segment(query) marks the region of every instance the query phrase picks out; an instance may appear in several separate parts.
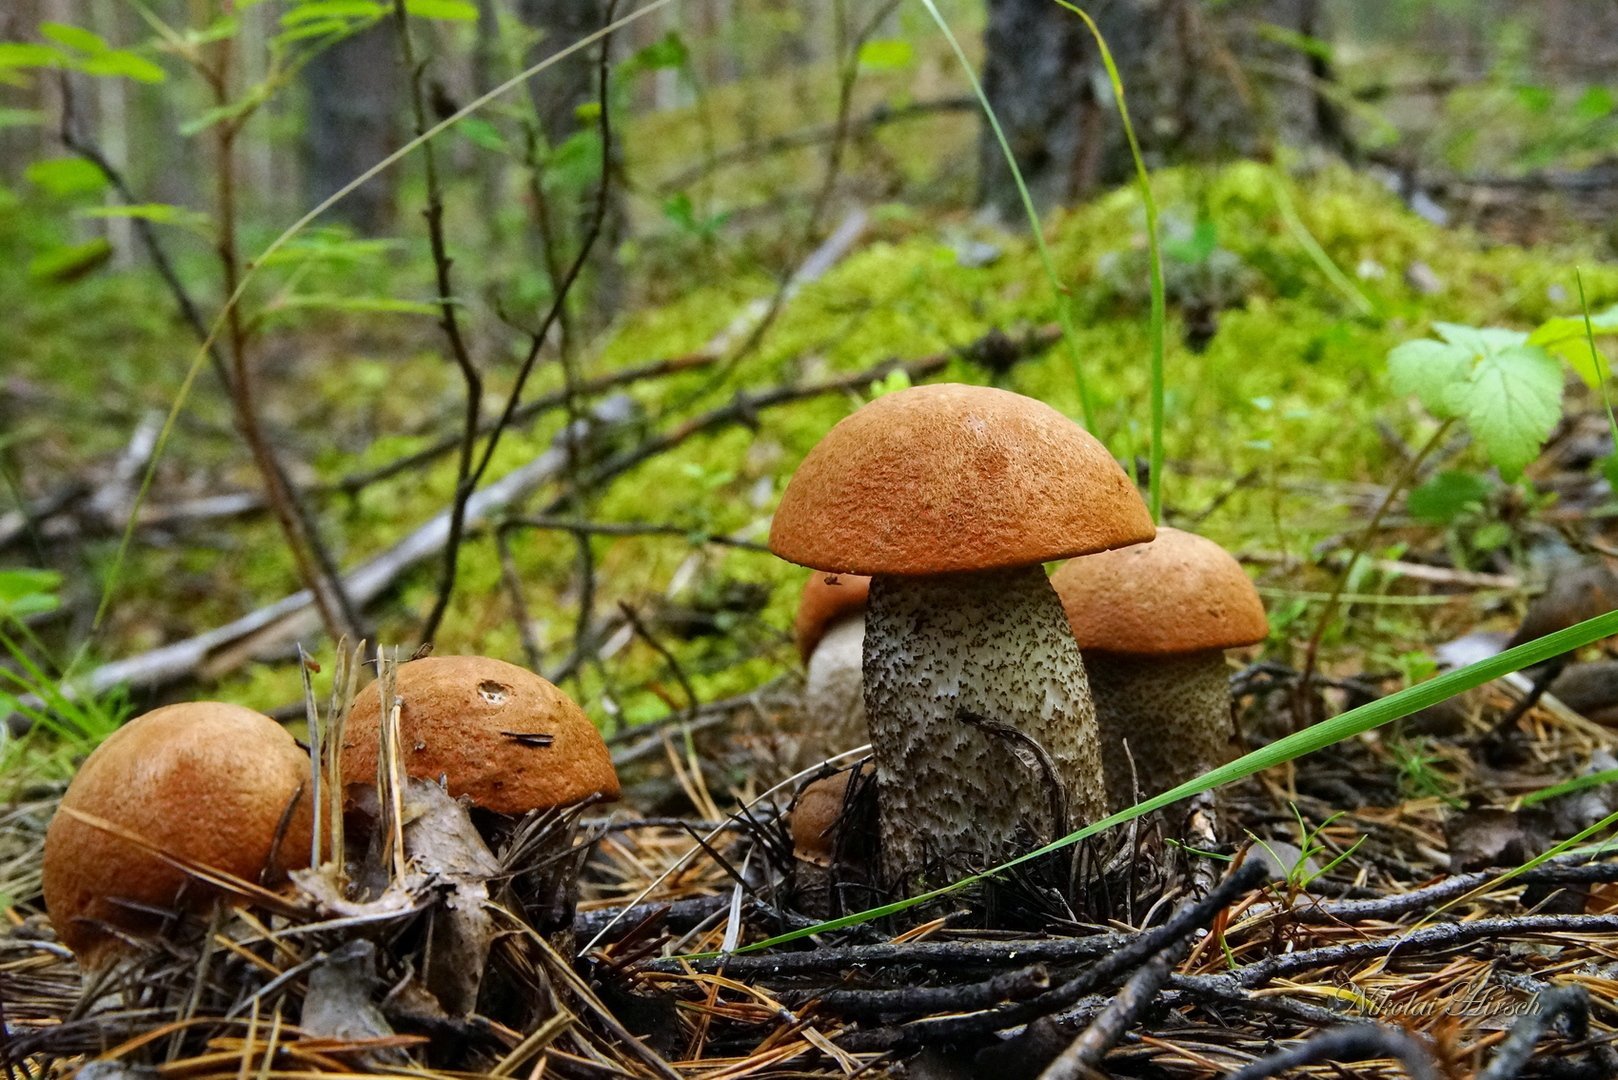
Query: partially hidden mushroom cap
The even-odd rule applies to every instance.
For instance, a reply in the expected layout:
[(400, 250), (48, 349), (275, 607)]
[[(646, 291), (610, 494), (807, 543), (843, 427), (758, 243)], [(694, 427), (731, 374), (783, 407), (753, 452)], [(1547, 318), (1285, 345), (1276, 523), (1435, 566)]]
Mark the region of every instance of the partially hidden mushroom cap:
[(846, 770), (807, 784), (792, 807), (789, 823), (795, 858), (814, 865), (828, 866), (832, 863), (836, 849), (835, 827), (842, 815), (850, 782), (857, 770)]
[[(468, 797), (474, 805), (508, 816), (574, 804), (589, 798), (617, 799), (620, 790), (609, 752), (598, 730), (574, 701), (548, 681), (524, 668), (488, 657), (444, 656), (408, 661), (397, 668), (395, 692), (400, 711), (400, 755), (407, 775), (429, 781), (444, 777), (451, 795)], [(340, 759), (345, 785), (375, 783), (382, 690), (378, 680), (356, 694), (347, 722)]]
[(289, 733), (269, 717), (239, 706), (214, 701), (165, 706), (132, 720), (110, 736), (90, 754), (67, 789), (46, 833), (42, 865), (45, 906), (61, 940), (92, 968), (120, 943), (107, 926), (138, 933), (156, 928), (159, 918), (130, 905), (169, 910), (179, 901), (195, 911), (212, 902), (217, 893), (160, 855), (225, 873), (252, 884), (277, 884), (288, 871), (309, 865), (313, 837), (310, 759)]
[(1051, 578), (1082, 652), (1095, 650), (1130, 655), (1171, 655), (1243, 646), (1263, 641), (1269, 631), (1266, 615), (1255, 587), (1234, 557), (1209, 539), (1169, 527), (1160, 527), (1153, 542), (1069, 560)]
[(806, 663), (831, 625), (847, 615), (864, 611), (869, 593), (870, 580), (867, 576), (852, 574), (830, 574), (816, 571), (806, 583), (800, 601), (795, 622), (795, 639), (802, 658)]
[(1147, 508), (1128, 478), (1102, 444), (1062, 414), (1037, 400), (994, 388), (955, 384), (918, 386), (879, 397), (837, 423), (803, 460), (785, 491), (773, 521), (769, 546), (782, 559), (833, 573), (925, 575), (1015, 568), (1147, 541), (1155, 534)]

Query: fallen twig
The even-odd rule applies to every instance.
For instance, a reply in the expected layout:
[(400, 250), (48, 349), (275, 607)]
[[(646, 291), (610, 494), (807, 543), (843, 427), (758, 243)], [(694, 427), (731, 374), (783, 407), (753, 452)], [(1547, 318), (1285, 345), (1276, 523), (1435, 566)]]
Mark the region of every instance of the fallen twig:
[(1318, 1063), (1345, 1063), (1387, 1058), (1399, 1060), (1412, 1080), (1439, 1080), (1435, 1064), (1426, 1043), (1398, 1028), (1378, 1024), (1364, 1023), (1337, 1028), (1320, 1034), (1298, 1045), (1253, 1062), (1230, 1074), (1225, 1080), (1266, 1080), (1288, 1070)]

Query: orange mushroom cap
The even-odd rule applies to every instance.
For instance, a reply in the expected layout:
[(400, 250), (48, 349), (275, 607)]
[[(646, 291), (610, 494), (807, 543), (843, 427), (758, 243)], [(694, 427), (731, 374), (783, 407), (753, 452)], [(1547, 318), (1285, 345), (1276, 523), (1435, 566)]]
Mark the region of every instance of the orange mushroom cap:
[(831, 625), (847, 615), (864, 611), (869, 593), (870, 580), (867, 576), (852, 574), (829, 574), (815, 571), (805, 584), (795, 620), (795, 639), (802, 658), (806, 663)]
[(803, 789), (792, 808), (789, 821), (795, 857), (812, 865), (828, 866), (832, 863), (836, 848), (834, 829), (842, 816), (850, 783), (859, 770), (851, 768), (812, 782)]
[[(43, 861), (43, 894), (48, 913), (60, 938), (91, 967), (119, 946), (118, 938), (99, 923), (137, 933), (153, 929), (159, 920), (130, 907), (131, 903), (169, 909), (182, 899), (194, 911), (208, 906), (217, 893), (156, 853), (206, 866), (252, 883), (276, 883), (289, 870), (309, 865), (312, 839), (311, 767), (308, 755), (285, 729), (267, 716), (233, 704), (196, 701), (159, 708), (125, 724), (91, 753), (69, 786), (46, 832)], [(150, 848), (75, 815), (97, 818), (126, 833), (141, 837)]]
[[(575, 702), (550, 682), (523, 668), (496, 659), (472, 656), (434, 656), (408, 662), (398, 666), (395, 691), (400, 710), (401, 756), (407, 775), (422, 779), (445, 778), (451, 795), (468, 797), (478, 807), (508, 815), (574, 804), (591, 797), (618, 798), (620, 786), (602, 735)], [(376, 775), (381, 698), (380, 682), (373, 682), (355, 696), (344, 737), (341, 761), (343, 780), (348, 785), (373, 783)]]
[(1015, 568), (1147, 541), (1155, 532), (1144, 502), (1119, 465), (1097, 440), (1056, 410), (1032, 398), (989, 387), (945, 384), (914, 387), (880, 397), (838, 422), (808, 454), (791, 479), (775, 515), (770, 536), (771, 550), (788, 561), (834, 573), (922, 575)]
[(1243, 646), (1263, 641), (1268, 633), (1268, 620), (1256, 589), (1235, 558), (1211, 540), (1170, 527), (1161, 527), (1152, 542), (1069, 560), (1051, 577), (1082, 653), (1091, 650), (1133, 655), (1170, 655)]

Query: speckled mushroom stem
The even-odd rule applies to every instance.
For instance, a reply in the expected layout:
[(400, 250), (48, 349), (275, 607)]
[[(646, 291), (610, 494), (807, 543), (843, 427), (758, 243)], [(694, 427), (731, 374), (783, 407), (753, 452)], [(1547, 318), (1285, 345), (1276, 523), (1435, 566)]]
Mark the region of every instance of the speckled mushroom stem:
[(1083, 664), (1060, 603), (1041, 567), (923, 577), (873, 577), (867, 611), (864, 659), (864, 692), (879, 793), (883, 880), (890, 888), (907, 891), (941, 884), (1055, 836), (1050, 784), (1043, 761), (1016, 738), (991, 733), (961, 717), (963, 712), (1016, 729), (1043, 747), (1065, 789), (1068, 821), (1073, 828), (1100, 816), (1104, 795), (1096, 724)]
[(1109, 813), (1136, 803), (1135, 780), (1142, 798), (1164, 791), (1231, 759), (1234, 734), (1229, 693), (1229, 669), (1222, 649), (1167, 656), (1135, 656), (1088, 649), (1083, 653), (1101, 733)]

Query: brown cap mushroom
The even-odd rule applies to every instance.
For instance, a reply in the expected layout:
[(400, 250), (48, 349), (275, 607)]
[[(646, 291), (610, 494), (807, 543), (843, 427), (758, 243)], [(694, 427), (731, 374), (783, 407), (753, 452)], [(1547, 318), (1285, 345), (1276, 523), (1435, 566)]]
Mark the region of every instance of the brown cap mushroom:
[(846, 770), (807, 784), (793, 805), (789, 819), (794, 858), (816, 866), (829, 866), (833, 860), (836, 848), (834, 829), (842, 815), (849, 785), (855, 774), (855, 770)]
[[(499, 660), (474, 656), (432, 656), (399, 665), (395, 691), (400, 710), (400, 747), (406, 774), (431, 781), (444, 776), (450, 794), (468, 797), (474, 805), (506, 816), (574, 804), (590, 798), (616, 799), (621, 789), (601, 734), (576, 703), (548, 681), (525, 669)], [(341, 765), (345, 784), (371, 784), (376, 776), (381, 698), (380, 682), (373, 682), (355, 696), (344, 737)]]
[(796, 642), (802, 659), (807, 664), (829, 627), (850, 615), (863, 615), (869, 591), (870, 578), (862, 575), (815, 572), (811, 574), (803, 589), (794, 626)]
[(905, 888), (951, 880), (964, 868), (985, 865), (1033, 837), (1051, 837), (1070, 822), (1054, 820), (1049, 779), (1017, 752), (1018, 741), (989, 733), (992, 725), (1009, 726), (1038, 742), (1055, 764), (1075, 815), (1088, 821), (1101, 812), (1100, 756), (1082, 663), (1042, 562), (1149, 540), (1154, 532), (1146, 507), (1118, 464), (1092, 436), (1042, 402), (997, 389), (952, 384), (911, 388), (878, 398), (839, 422), (807, 456), (787, 487), (771, 528), (771, 548), (778, 556), (822, 571), (871, 575), (863, 649), (864, 694), (879, 793), (883, 871), (888, 887)]
[[(159, 855), (157, 851), (255, 883), (276, 884), (288, 871), (309, 865), (312, 837), (309, 756), (279, 724), (258, 712), (223, 702), (194, 702), (163, 707), (130, 721), (95, 748), (71, 782), (45, 835), (42, 894), (59, 938), (92, 968), (118, 951), (117, 930), (140, 934), (155, 929), (160, 919), (131, 905), (168, 909), (181, 902), (194, 911), (211, 904), (217, 893)], [(74, 814), (102, 820), (124, 833), (142, 837), (150, 849)]]
[(918, 386), (882, 396), (842, 420), (810, 451), (790, 481), (773, 520), (769, 546), (781, 559), (826, 571), (876, 575), (925, 575), (1018, 568), (1141, 542), (1154, 534), (1149, 512), (1123, 470), (1097, 440), (1060, 413), (1035, 399), (993, 388), (958, 384)]
[(1253, 584), (1236, 560), (1214, 542), (1187, 532), (1162, 526), (1151, 543), (1070, 560), (1051, 577), (1083, 655), (1100, 725), (1111, 809), (1133, 804), (1136, 792), (1145, 797), (1174, 786), (1227, 760), (1234, 738), (1224, 649), (1260, 643), (1268, 634), (1267, 616)]

